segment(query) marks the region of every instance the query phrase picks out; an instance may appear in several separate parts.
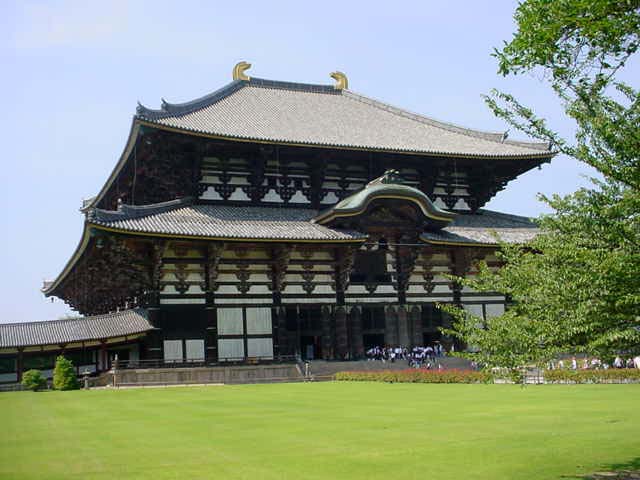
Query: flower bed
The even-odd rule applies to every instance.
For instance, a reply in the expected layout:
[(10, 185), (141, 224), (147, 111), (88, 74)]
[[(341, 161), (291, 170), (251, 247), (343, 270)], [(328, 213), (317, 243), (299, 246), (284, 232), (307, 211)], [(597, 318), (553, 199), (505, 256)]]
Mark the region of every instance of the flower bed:
[(615, 369), (583, 370), (568, 370), (560, 369), (558, 370), (545, 370), (544, 377), (546, 383), (576, 383), (580, 384), (587, 383), (635, 383), (640, 382), (640, 369)]
[(493, 383), (493, 377), (491, 373), (481, 371), (463, 370), (429, 370), (407, 369), (398, 371), (363, 371), (341, 372), (337, 373), (335, 377), (336, 381), (363, 381), (378, 382), (401, 383)]

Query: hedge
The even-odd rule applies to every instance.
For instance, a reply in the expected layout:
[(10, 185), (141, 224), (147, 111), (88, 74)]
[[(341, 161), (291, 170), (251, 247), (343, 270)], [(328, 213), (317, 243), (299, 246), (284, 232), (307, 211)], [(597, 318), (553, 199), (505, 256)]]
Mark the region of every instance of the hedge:
[(640, 369), (609, 369), (587, 370), (574, 370), (559, 369), (555, 370), (545, 370), (544, 377), (546, 383), (633, 383), (640, 382)]
[(336, 374), (335, 379), (338, 381), (360, 381), (377, 382), (400, 383), (493, 383), (493, 377), (491, 373), (481, 371), (463, 370), (433, 370), (407, 369), (406, 370), (384, 371), (362, 371), (340, 372)]

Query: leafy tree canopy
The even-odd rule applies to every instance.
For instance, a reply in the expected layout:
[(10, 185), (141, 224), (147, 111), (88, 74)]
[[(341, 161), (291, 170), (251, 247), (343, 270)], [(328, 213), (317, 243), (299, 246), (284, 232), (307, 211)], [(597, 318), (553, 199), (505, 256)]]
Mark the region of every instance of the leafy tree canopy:
[(504, 293), (514, 304), (503, 316), (484, 320), (470, 317), (459, 310), (452, 312), (457, 319), (453, 333), (480, 351), (472, 355), (488, 364), (515, 368), (530, 362), (542, 362), (559, 353), (580, 351), (605, 356), (621, 351), (630, 352), (640, 349), (640, 97), (637, 88), (618, 80), (623, 68), (640, 47), (640, 0), (527, 0), (520, 4), (515, 14), (518, 29), (511, 41), (495, 52), (501, 75), (518, 74), (540, 70), (577, 128), (575, 139), (564, 139), (548, 127), (546, 122), (511, 95), (495, 90), (485, 99), (495, 114), (526, 134), (550, 142), (556, 150), (576, 158), (596, 168), (604, 180), (593, 180), (592, 188), (582, 189), (569, 196), (541, 197), (554, 211), (540, 219), (541, 235), (527, 245), (513, 246), (503, 245), (500, 255), (505, 267), (494, 272), (482, 263), (476, 279), (458, 281), (481, 291)]

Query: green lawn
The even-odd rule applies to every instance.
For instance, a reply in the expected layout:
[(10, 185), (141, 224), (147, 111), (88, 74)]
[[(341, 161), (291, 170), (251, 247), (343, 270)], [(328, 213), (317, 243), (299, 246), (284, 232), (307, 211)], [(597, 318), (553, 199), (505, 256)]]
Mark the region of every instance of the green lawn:
[(387, 480), (562, 479), (604, 469), (607, 465), (637, 462), (640, 455), (640, 385), (557, 385), (520, 387), (509, 385), (451, 385), (344, 383), (292, 384), (58, 392), (24, 392), (0, 394), (0, 478), (18, 479), (298, 479), (383, 479)]

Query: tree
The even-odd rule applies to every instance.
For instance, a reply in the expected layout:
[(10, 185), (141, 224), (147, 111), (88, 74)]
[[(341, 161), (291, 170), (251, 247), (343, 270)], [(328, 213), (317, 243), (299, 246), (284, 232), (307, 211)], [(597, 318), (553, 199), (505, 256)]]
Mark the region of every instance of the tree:
[(46, 388), (47, 381), (41, 374), (40, 370), (32, 369), (25, 372), (22, 377), (22, 385), (27, 389), (34, 391), (40, 390)]
[(495, 114), (527, 135), (550, 142), (556, 150), (591, 165), (602, 174), (603, 180), (592, 180), (593, 185), (565, 197), (540, 197), (554, 212), (539, 219), (542, 234), (528, 244), (517, 246), (502, 245), (500, 256), (505, 267), (494, 272), (481, 263), (479, 275), (475, 279), (458, 281), (481, 291), (502, 292), (512, 301), (512, 307), (503, 315), (483, 322), (453, 310), (456, 321), (450, 333), (479, 348), (481, 352), (471, 355), (490, 365), (501, 365), (512, 368), (532, 362), (540, 363), (562, 352), (583, 352), (607, 357), (619, 351), (637, 351), (640, 347), (640, 128), (640, 98), (638, 90), (620, 80), (625, 66), (640, 46), (640, 0), (525, 0), (516, 10), (517, 31), (511, 41), (495, 52), (502, 75), (541, 72), (561, 102), (567, 115), (576, 125), (575, 140), (563, 139), (529, 108), (509, 94), (494, 90), (485, 100)]
[(79, 388), (79, 383), (76, 376), (76, 372), (72, 362), (61, 355), (57, 357), (53, 375), (53, 388), (57, 390), (71, 390)]

